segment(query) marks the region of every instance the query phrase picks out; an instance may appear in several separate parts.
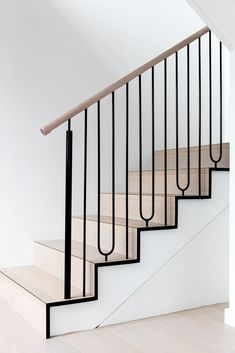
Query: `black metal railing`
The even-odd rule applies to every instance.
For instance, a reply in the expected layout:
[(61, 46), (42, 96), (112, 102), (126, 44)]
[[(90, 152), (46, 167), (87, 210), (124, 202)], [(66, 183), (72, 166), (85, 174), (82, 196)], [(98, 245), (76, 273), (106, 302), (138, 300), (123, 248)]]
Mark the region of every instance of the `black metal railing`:
[(127, 81), (126, 86), (126, 151), (125, 180), (126, 187), (125, 190), (125, 218), (126, 216), (125, 224), (126, 228), (125, 232), (126, 236), (125, 238), (126, 244), (126, 259), (130, 258), (129, 257), (129, 207), (128, 208), (129, 201), (129, 196), (128, 198), (129, 192), (129, 174), (128, 176), (129, 168), (129, 84)]
[[(111, 133), (110, 140), (111, 166), (111, 188), (110, 192), (111, 198), (110, 245), (109, 249), (102, 247), (102, 216), (101, 212), (102, 194), (101, 162), (104, 162), (101, 150), (101, 141), (106, 136), (101, 136), (102, 96), (84, 109), (84, 161), (78, 165), (83, 168), (83, 199), (82, 276), (82, 297), (88, 296), (87, 283), (87, 224), (88, 204), (87, 199), (89, 190), (87, 182), (88, 176), (88, 118), (90, 105), (96, 109), (95, 118), (97, 122), (97, 140), (96, 151), (92, 156), (97, 159), (97, 172), (94, 176), (97, 187), (97, 251), (103, 258), (105, 262), (112, 261), (112, 255), (115, 251), (116, 245), (116, 225), (117, 213), (116, 174), (118, 166), (116, 156), (119, 152), (116, 136), (116, 128), (118, 123), (117, 110), (117, 101), (118, 89), (124, 87), (125, 99), (121, 102), (125, 106), (123, 130), (125, 152), (122, 151), (125, 166), (124, 175), (124, 209), (125, 219), (122, 225), (125, 229), (124, 235), (125, 249), (122, 260), (131, 259), (129, 231), (130, 217), (143, 222), (143, 227), (150, 227), (159, 223), (163, 226), (173, 225), (170, 210), (170, 196), (168, 179), (171, 168), (175, 170), (175, 194), (183, 196), (191, 195), (191, 169), (196, 168), (198, 190), (193, 192), (195, 196), (201, 196), (205, 194), (205, 189), (202, 183), (203, 153), (202, 145), (208, 143), (208, 165), (217, 168), (222, 160), (223, 146), (223, 103), (223, 58), (222, 43), (212, 36), (211, 31), (204, 31), (203, 34), (181, 46), (173, 52), (166, 53), (158, 63), (136, 74), (131, 80), (123, 80), (122, 84), (118, 84), (118, 88), (106, 94), (111, 97)], [(68, 129), (66, 133), (66, 184), (65, 207), (65, 280), (64, 295), (65, 299), (71, 298), (71, 265), (72, 229), (71, 225), (72, 215), (72, 180), (73, 134), (70, 120), (68, 120)], [(130, 210), (130, 194), (129, 189), (130, 145), (133, 133), (138, 136), (138, 207), (138, 215), (134, 217)], [(150, 77), (148, 93), (149, 97), (150, 126), (151, 132), (147, 137), (147, 145), (143, 138), (143, 128), (147, 118), (143, 111), (143, 73), (149, 71)], [(150, 170), (149, 188), (147, 193), (143, 191), (143, 154), (150, 150)], [(218, 157), (214, 156), (213, 145), (213, 132), (216, 121), (215, 109), (218, 109), (214, 101), (219, 102), (219, 149)], [(193, 69), (197, 75), (197, 91), (194, 95), (194, 103), (192, 108), (192, 80), (191, 76)], [(138, 94), (130, 103), (131, 84), (137, 80)], [(162, 188), (159, 194), (159, 188), (156, 184), (156, 174), (159, 169), (162, 174)], [(138, 111), (138, 118), (131, 126), (130, 113), (134, 109)], [(161, 91), (162, 103), (161, 115), (158, 111), (157, 91)], [(160, 149), (158, 140), (162, 141), (160, 160), (158, 165), (156, 157), (156, 149)], [(180, 112), (180, 102), (185, 99), (185, 113)], [(192, 145), (196, 153), (196, 161), (192, 167)], [(143, 199), (147, 195), (149, 213), (146, 211)], [(184, 87), (179, 82), (183, 72), (186, 78)], [(184, 54), (184, 64), (180, 66), (179, 54)], [(208, 88), (208, 112), (205, 108), (206, 92)], [(192, 119), (192, 112), (196, 111), (198, 115), (196, 123)], [(216, 98), (213, 92), (215, 84), (220, 95)], [(219, 69), (219, 79), (213, 81), (213, 76)], [(219, 58), (215, 58), (217, 51), (213, 49), (219, 44)], [(175, 154), (173, 158), (169, 151), (169, 147), (174, 148)], [(181, 172), (184, 168), (185, 182), (181, 181)], [(174, 86), (174, 97), (169, 95), (169, 90)], [(194, 128), (193, 135), (197, 136), (192, 142), (192, 124)], [(174, 114), (168, 109), (170, 105), (174, 107)], [(163, 80), (160, 84), (159, 73), (162, 73)], [(182, 133), (187, 144), (182, 143)], [(174, 61), (174, 68), (169, 64)], [(155, 87), (158, 75), (157, 90)], [(180, 126), (184, 125), (183, 130)]]
[(199, 126), (198, 127), (198, 193), (200, 197), (202, 192), (201, 187), (201, 153), (202, 133), (202, 84), (201, 59), (201, 39), (199, 36), (198, 41), (198, 87), (199, 91), (198, 95), (199, 99), (198, 104), (198, 109), (199, 113), (198, 122)]
[(175, 66), (176, 80), (176, 183), (178, 188), (182, 193), (183, 197), (184, 195), (186, 190), (189, 188), (190, 184), (190, 55), (190, 48), (188, 44), (187, 47), (187, 182), (185, 186), (184, 187), (180, 186), (179, 173), (179, 99), (178, 76), (178, 52), (175, 53)]
[(220, 151), (219, 156), (216, 160), (213, 156), (212, 145), (212, 117), (213, 113), (212, 108), (213, 108), (212, 97), (212, 38), (211, 31), (209, 31), (209, 113), (210, 129), (209, 140), (210, 150), (209, 148), (210, 153), (210, 157), (211, 159), (214, 163), (216, 168), (218, 164), (222, 157), (222, 85), (222, 44), (220, 41), (219, 46), (219, 54), (220, 58), (219, 63), (220, 61), (219, 67), (220, 85), (220, 98), (219, 96), (220, 102)]
[(68, 129), (66, 133), (66, 172), (65, 205), (65, 263), (64, 286), (64, 298), (68, 300), (71, 296), (71, 240), (72, 234), (71, 236), (72, 227), (71, 223), (72, 211), (72, 163), (73, 141), (73, 133), (71, 130), (71, 122), (69, 119), (68, 124)]

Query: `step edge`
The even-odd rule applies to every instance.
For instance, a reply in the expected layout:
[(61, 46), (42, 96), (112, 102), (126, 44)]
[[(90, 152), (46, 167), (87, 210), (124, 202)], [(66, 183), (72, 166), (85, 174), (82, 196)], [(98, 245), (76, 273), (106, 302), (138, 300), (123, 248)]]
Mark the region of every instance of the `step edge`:
[[(49, 248), (53, 250), (64, 254), (64, 251), (54, 247), (55, 246), (40, 243), (40, 241), (34, 241), (33, 243), (37, 244), (38, 245), (43, 246), (47, 248)], [(86, 258), (86, 263), (89, 263), (93, 265), (94, 266), (98, 264), (103, 263), (103, 261), (87, 260)], [(80, 260), (83, 261), (82, 257), (77, 256), (75, 255), (71, 255), (72, 258), (75, 258)], [(113, 254), (117, 254), (115, 255), (119, 256), (122, 255), (116, 252), (111, 253)], [(121, 259), (119, 260), (110, 260), (109, 262), (111, 263), (113, 261), (122, 261)], [(95, 248), (95, 247), (91, 245), (86, 245), (93, 248)], [(82, 243), (75, 240), (72, 241), (76, 242), (82, 244)], [(58, 240), (64, 241), (64, 239), (55, 239)]]
[[(83, 221), (83, 216), (76, 215), (71, 217), (76, 220)], [(88, 218), (93, 216), (94, 215), (89, 215), (91, 216), (87, 216), (86, 221), (92, 222), (96, 222), (97, 223), (98, 221), (94, 219)], [(136, 226), (128, 225), (128, 228), (135, 229), (142, 228), (142, 226)], [(104, 220), (99, 222), (102, 224), (108, 224), (112, 225), (112, 221), (109, 222)], [(122, 227), (126, 228), (126, 225), (122, 225), (117, 223), (115, 223), (115, 226), (118, 227)], [(161, 224), (154, 222), (155, 223), (150, 226), (157, 226), (161, 225)], [(129, 221), (139, 221), (134, 219), (133, 219), (129, 219)], [(119, 218), (126, 219), (122, 217), (121, 217), (117, 217)], [(112, 218), (111, 215), (110, 218)], [(144, 221), (143, 222), (144, 224)]]

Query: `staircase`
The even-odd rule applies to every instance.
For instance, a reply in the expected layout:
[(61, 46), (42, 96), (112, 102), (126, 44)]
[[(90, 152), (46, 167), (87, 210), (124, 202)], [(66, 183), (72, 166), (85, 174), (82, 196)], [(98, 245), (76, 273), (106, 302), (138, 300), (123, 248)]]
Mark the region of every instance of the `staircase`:
[[(130, 314), (127, 309), (115, 316), (116, 311), (146, 282), (150, 281), (154, 273), (161, 270), (212, 223), (217, 222), (227, 207), (227, 178), (225, 174), (229, 167), (229, 144), (222, 141), (222, 44), (219, 43), (220, 52), (219, 59), (220, 75), (219, 96), (216, 100), (220, 102), (219, 114), (213, 114), (214, 104), (212, 97), (213, 54), (211, 33), (208, 28), (204, 28), (159, 56), (105, 89), (41, 129), (44, 136), (64, 123), (68, 123), (66, 137), (65, 239), (38, 240), (33, 243), (34, 265), (2, 268), (0, 274), (0, 296), (42, 334), (48, 338), (54, 335), (97, 327), (106, 322), (107, 324), (170, 312), (198, 305), (197, 300), (188, 298), (188, 303), (183, 307), (176, 304), (172, 308), (169, 302), (154, 310), (142, 312), (139, 303), (133, 304), (133, 310)], [(73, 143), (72, 118), (84, 112), (83, 162), (78, 161), (83, 173), (82, 213), (73, 214)], [(101, 182), (102, 176), (101, 164), (102, 154), (101, 143), (103, 139), (100, 121), (102, 115), (101, 100), (111, 96), (111, 110), (109, 114), (112, 124), (110, 146), (112, 159), (109, 166), (111, 177), (111, 189), (103, 191)], [(96, 173), (93, 177), (97, 186), (97, 194), (95, 198), (96, 212), (90, 214), (88, 202), (88, 127), (88, 110), (91, 106), (96, 108), (96, 123), (97, 142), (95, 154), (97, 161)], [(115, 130), (117, 118), (116, 113), (118, 90), (124, 87), (125, 123), (123, 130), (125, 153), (121, 155), (125, 163), (125, 184), (122, 190), (116, 190), (116, 174), (118, 149)], [(193, 108), (198, 110), (198, 127), (197, 138), (198, 144), (191, 146), (190, 139), (192, 135), (190, 115), (192, 108), (190, 98), (190, 48), (197, 43), (198, 67), (198, 106)], [(137, 170), (129, 170), (131, 141), (130, 114), (133, 105), (130, 101), (131, 81), (137, 79), (138, 89), (136, 129), (138, 129), (139, 139), (137, 148), (139, 157)], [(151, 136), (148, 137), (150, 149), (150, 167), (144, 168), (145, 143), (143, 128), (143, 73), (150, 71), (150, 113)], [(179, 84), (180, 71), (178, 62), (181, 51), (186, 53), (187, 82), (186, 87), (186, 147), (180, 145), (180, 130), (179, 97), (182, 93)], [(201, 43), (206, 43), (209, 51), (208, 73), (209, 79), (209, 130), (207, 135), (203, 133), (205, 119), (202, 108), (203, 92), (202, 62), (203, 60)], [(169, 103), (175, 106), (175, 127), (171, 126), (168, 112), (169, 96), (167, 89), (169, 82), (167, 76), (169, 68), (168, 63), (173, 56), (175, 65), (175, 99)], [(158, 65), (163, 65), (164, 75), (163, 88), (164, 96), (164, 111), (160, 118), (156, 116), (156, 100), (155, 77)], [(163, 148), (156, 148), (157, 134), (155, 127), (161, 118), (163, 129)], [(223, 298), (224, 292), (219, 294), (214, 290), (207, 299), (202, 295), (200, 304), (207, 304)], [(207, 256), (205, 261), (212, 261), (213, 257), (221, 256), (221, 268), (223, 268), (223, 256), (218, 251), (224, 249), (222, 244), (218, 250), (211, 250), (211, 259)], [(213, 143), (213, 124), (219, 124), (219, 143)], [(175, 148), (169, 148), (169, 129), (175, 129)], [(214, 289), (222, 285), (219, 273), (214, 282)], [(224, 191), (221, 195), (220, 183), (224, 183)], [(201, 242), (206, 241), (205, 235)], [(190, 259), (185, 265), (190, 264)]]

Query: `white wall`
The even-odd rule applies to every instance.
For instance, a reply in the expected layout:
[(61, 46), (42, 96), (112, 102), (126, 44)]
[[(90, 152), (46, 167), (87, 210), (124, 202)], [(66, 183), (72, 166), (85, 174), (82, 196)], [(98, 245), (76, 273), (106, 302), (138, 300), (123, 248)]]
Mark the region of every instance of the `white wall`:
[[(82, 0), (78, 1), (74, 0), (51, 0), (67, 20), (82, 37), (96, 57), (99, 57), (109, 71), (107, 84), (111, 83), (118, 79), (193, 33), (205, 26), (205, 24), (195, 12), (190, 7), (185, 0), (178, 0), (177, 2), (173, 0), (150, 0), (146, 1), (142, 0), (128, 0), (124, 2), (113, 0), (101, 0), (98, 2), (95, 0)], [(191, 78), (194, 83), (194, 89), (191, 93), (192, 113), (191, 119), (194, 123), (197, 119), (197, 112), (195, 100), (198, 100), (197, 95), (196, 76), (197, 74), (196, 49), (194, 44), (192, 47), (192, 68), (194, 68), (194, 74)], [(160, 71), (157, 85), (156, 86), (158, 99), (157, 102), (159, 109), (158, 113), (162, 115), (162, 92), (162, 68), (160, 64), (158, 70)], [(169, 119), (174, 121), (172, 102), (169, 102)], [(169, 66), (170, 76), (174, 74), (173, 60), (170, 60)], [(181, 70), (185, 69), (185, 55), (181, 55)], [(185, 112), (185, 101), (180, 99), (180, 111)], [(162, 145), (162, 137), (160, 133), (156, 147), (160, 148)], [(174, 145), (174, 134), (169, 131), (169, 139)], [(207, 62), (206, 53), (208, 52), (207, 47), (203, 48), (205, 63)], [(204, 103), (202, 107), (206, 115), (208, 106)], [(207, 90), (208, 83), (206, 82), (203, 96), (207, 95)], [(169, 95), (173, 98), (173, 86), (169, 91)], [(203, 77), (206, 77), (206, 67), (203, 67)], [(192, 142), (195, 144), (194, 134), (192, 132)], [(228, 140), (228, 135), (225, 131), (225, 140)], [(136, 116), (138, 112), (137, 109), (133, 109)], [(145, 120), (149, 113), (146, 109)], [(215, 128), (215, 136), (218, 129), (219, 128)], [(182, 86), (185, 90), (185, 81)], [(217, 52), (216, 47), (213, 52)], [(215, 98), (215, 103), (219, 100)], [(214, 72), (218, 71), (216, 67)]]
[(93, 52), (95, 56), (100, 58), (107, 66), (113, 76), (108, 78), (111, 84), (114, 78), (118, 79), (122, 75), (128, 73), (133, 69), (165, 50), (199, 29), (203, 28), (203, 23), (193, 10), (188, 6), (184, 0), (178, 0), (177, 3), (173, 0), (146, 0), (128, 0), (124, 1), (108, 0), (101, 0), (98, 2), (95, 0), (51, 0), (54, 4), (74, 27), (78, 33), (82, 36)]
[(0, 2), (0, 45), (1, 49), (0, 62), (0, 115), (1, 119), (0, 158), (1, 173), (0, 174), (0, 266), (18, 263), (28, 263), (31, 258), (31, 243), (33, 239), (63, 236), (63, 225), (64, 159), (65, 155), (64, 142), (64, 126), (46, 138), (40, 134), (40, 126), (92, 94), (95, 85), (96, 89), (103, 88), (105, 70), (99, 59), (94, 57), (90, 50), (80, 37), (47, 0), (34, 1), (26, 0), (9, 0)]
[[(93, 54), (103, 62), (109, 72), (107, 76), (107, 84), (112, 83), (127, 73), (151, 59), (201, 28), (205, 25), (184, 0), (177, 1), (171, 0), (146, 1), (142, 0), (128, 0), (124, 2), (102, 0), (98, 2), (94, 0), (67, 0), (51, 0), (82, 37), (90, 47)], [(135, 170), (138, 166), (138, 100), (138, 82), (135, 80), (130, 87), (131, 102), (130, 107), (130, 114), (132, 137), (133, 141), (130, 145), (130, 167)], [(163, 65), (159, 65), (156, 71), (156, 115), (158, 115), (158, 134), (156, 140), (156, 148), (162, 149), (163, 143), (163, 118)], [(145, 90), (143, 94), (144, 146), (149, 142), (150, 128), (150, 77), (147, 73), (143, 78)], [(171, 99), (168, 106), (168, 113), (169, 125), (173, 125), (175, 118), (173, 114), (173, 85), (169, 78), (169, 95)], [(124, 109), (120, 109), (117, 113), (118, 131), (123, 131), (124, 115)], [(169, 132), (169, 147), (173, 147), (175, 143), (175, 135), (173, 127)], [(174, 74), (173, 60), (170, 60), (169, 69), (171, 80)], [(120, 104), (125, 106), (124, 93), (118, 92)], [(182, 68), (185, 72), (185, 51), (180, 60)], [(185, 113), (185, 98), (180, 103), (180, 112)], [(146, 160), (149, 159), (150, 148), (144, 148)], [(192, 121), (198, 112), (192, 110)], [(122, 144), (120, 153), (124, 153), (124, 144)], [(110, 145), (108, 139), (104, 151)], [(192, 97), (192, 107), (196, 98)], [(182, 86), (185, 90), (185, 80)], [(184, 132), (184, 123), (181, 128)], [(186, 140), (181, 140), (184, 145)], [(110, 116), (110, 112), (105, 114)], [(110, 159), (108, 155), (106, 160)]]
[[(1, 118), (0, 161), (2, 167), (0, 189), (0, 210), (1, 214), (0, 231), (2, 245), (0, 249), (0, 265), (12, 263), (27, 263), (30, 259), (32, 239), (58, 237), (63, 236), (64, 152), (64, 126), (45, 138), (40, 135), (39, 128), (44, 124), (120, 77), (201, 28), (204, 24), (184, 0), (175, 1), (171, 0), (145, 1), (141, 0), (114, 1), (76, 0), (41, 0), (40, 2), (9, 0), (1, 3), (0, 20), (0, 44), (2, 51), (0, 58), (0, 114)], [(80, 180), (79, 186), (74, 182), (75, 189), (74, 212), (81, 210), (82, 195), (83, 119), (77, 119), (73, 124), (76, 136), (75, 147), (75, 181)], [(96, 190), (96, 182), (94, 178), (96, 167), (96, 159), (94, 152), (96, 147), (95, 124), (95, 111), (89, 119), (89, 205), (90, 211), (95, 208), (94, 201), (91, 196)], [(103, 188), (110, 188), (110, 172), (106, 163), (110, 158), (109, 132), (110, 128), (110, 112), (104, 107), (109, 124), (103, 119), (102, 130), (104, 136), (102, 140), (103, 160)], [(120, 124), (116, 127), (118, 148), (117, 164), (122, 167), (124, 151), (122, 124), (124, 117), (122, 104), (118, 113)], [(131, 151), (132, 168), (136, 167), (137, 148), (133, 143)], [(117, 188), (123, 188), (123, 173), (117, 176)], [(131, 120), (136, 124), (137, 114), (136, 108), (132, 114)]]
[(235, 104), (234, 100), (235, 94), (235, 49), (231, 53), (230, 63), (231, 65), (230, 88), (231, 86), (231, 107), (230, 105), (231, 113), (231, 122), (230, 120), (231, 128), (231, 133), (230, 156), (230, 181), (231, 179), (230, 188), (230, 296), (229, 303), (230, 301), (229, 309), (226, 311), (225, 320), (226, 323), (235, 327), (235, 236), (234, 238), (235, 230), (235, 222), (234, 218), (235, 210), (235, 186), (233, 181), (235, 177), (235, 143), (233, 142), (235, 139), (235, 124), (234, 120), (235, 112)]
[[(79, 0), (51, 0), (54, 5), (81, 36), (90, 48), (91, 52), (103, 62), (107, 70), (107, 85), (113, 82), (137, 67), (206, 25), (202, 21), (184, 0), (177, 1), (169, 0), (148, 1), (140, 0), (128, 0), (124, 2), (111, 1)], [(125, 123), (125, 87), (117, 92), (116, 129), (116, 141), (119, 148), (116, 158), (117, 166), (117, 191), (123, 191), (125, 176), (125, 148), (123, 127)], [(110, 98), (102, 104), (103, 129), (102, 142), (103, 168), (102, 183), (103, 190), (110, 191), (111, 187), (110, 168), (111, 164), (110, 117), (111, 113)], [(138, 168), (139, 159), (138, 144), (139, 140), (138, 127), (138, 81), (134, 80), (130, 85), (130, 128), (131, 132), (130, 151), (130, 169), (134, 170)], [(150, 119), (151, 115), (150, 88), (150, 76), (147, 72), (143, 77), (143, 140), (144, 168), (149, 168), (151, 160), (150, 155), (151, 142), (149, 138), (151, 131)], [(197, 42), (191, 46), (191, 80), (192, 84), (191, 95), (191, 145), (198, 144), (198, 117)], [(169, 97), (168, 106), (168, 148), (175, 148), (175, 117), (174, 58), (170, 58), (168, 66), (168, 93)], [(156, 69), (156, 141), (155, 145), (156, 149), (163, 149), (163, 65), (159, 65)], [(209, 124), (208, 109), (208, 57), (207, 38), (202, 39), (203, 63), (202, 71), (203, 75), (202, 107), (203, 111), (203, 131), (202, 142), (207, 145), (209, 135), (208, 128)], [(181, 94), (180, 99), (180, 143), (183, 147), (186, 143), (186, 54), (184, 49), (180, 56), (180, 81)], [(219, 127), (218, 90), (213, 90), (214, 105), (213, 116), (216, 122), (213, 126), (214, 136), (213, 141), (218, 143)], [(91, 145), (91, 151), (96, 149), (96, 140), (93, 135)], [(218, 54), (218, 44), (215, 39), (213, 53)], [(227, 125), (224, 130), (224, 140), (228, 141)], [(214, 67), (213, 72), (218, 73), (218, 61)], [(218, 74), (214, 81), (214, 86), (217, 87)], [(96, 174), (93, 162), (91, 174)], [(95, 123), (95, 114), (90, 119)], [(226, 104), (224, 104), (224, 115), (226, 115)], [(228, 58), (225, 52), (224, 61)], [(95, 184), (91, 189), (95, 192)]]

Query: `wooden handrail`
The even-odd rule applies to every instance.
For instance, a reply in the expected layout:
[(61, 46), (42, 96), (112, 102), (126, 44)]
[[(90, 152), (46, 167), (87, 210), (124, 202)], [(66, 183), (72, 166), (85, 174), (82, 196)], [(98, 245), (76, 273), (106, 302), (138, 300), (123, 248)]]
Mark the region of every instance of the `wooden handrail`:
[(88, 108), (105, 97), (140, 75), (176, 52), (202, 36), (208, 32), (209, 32), (209, 27), (205, 27), (200, 30), (164, 52), (156, 57), (145, 64), (141, 66), (122, 78), (114, 83), (110, 85), (82, 103), (67, 112), (41, 128), (42, 135), (46, 135), (62, 124), (74, 117), (84, 110)]

